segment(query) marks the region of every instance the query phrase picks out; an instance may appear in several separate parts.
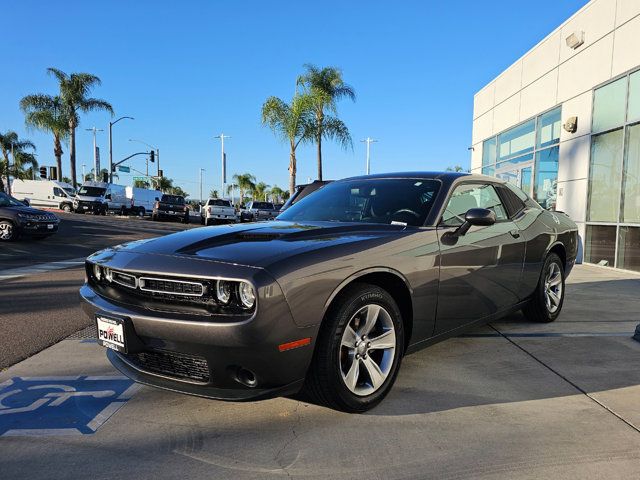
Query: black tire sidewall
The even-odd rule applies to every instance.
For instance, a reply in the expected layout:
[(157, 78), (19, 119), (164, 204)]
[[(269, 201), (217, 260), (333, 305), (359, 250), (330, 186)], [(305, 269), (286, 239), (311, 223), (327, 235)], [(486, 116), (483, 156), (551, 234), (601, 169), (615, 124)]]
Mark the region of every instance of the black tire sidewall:
[[(554, 253), (550, 253), (547, 257), (544, 264), (537, 291), (537, 296), (536, 301), (539, 302), (540, 310), (545, 315), (544, 321), (551, 322), (557, 319), (562, 310), (565, 296), (565, 274), (563, 264), (559, 256)], [(545, 290), (545, 281), (549, 267), (552, 263), (556, 263), (560, 269), (562, 278), (562, 293), (560, 301), (560, 304), (555, 312), (551, 313), (546, 307)]]
[[(322, 366), (326, 371), (329, 387), (342, 409), (354, 412), (362, 412), (374, 407), (387, 395), (396, 379), (401, 364), (404, 347), (404, 334), (402, 317), (399, 308), (389, 293), (376, 286), (362, 284), (359, 288), (355, 288), (341, 298), (341, 302), (328, 314), (326, 335), (320, 348), (329, 348), (328, 363)], [(341, 375), (339, 359), (341, 339), (345, 328), (355, 313), (367, 304), (374, 304), (382, 306), (390, 314), (396, 330), (396, 347), (394, 360), (389, 374), (383, 385), (375, 392), (366, 396), (358, 396), (351, 392), (344, 383)]]

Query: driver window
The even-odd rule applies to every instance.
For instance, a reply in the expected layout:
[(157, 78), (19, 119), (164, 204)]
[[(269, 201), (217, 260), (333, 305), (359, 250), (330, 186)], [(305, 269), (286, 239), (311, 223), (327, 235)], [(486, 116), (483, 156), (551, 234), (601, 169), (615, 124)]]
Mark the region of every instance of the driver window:
[(472, 208), (484, 208), (493, 211), (496, 215), (496, 221), (501, 221), (507, 219), (506, 211), (500, 200), (494, 187), (488, 184), (464, 184), (457, 187), (454, 191), (448, 203), (442, 218), (442, 226), (459, 226), (463, 224), (465, 220), (465, 215), (468, 210)]
[(56, 187), (54, 187), (54, 196), (65, 197), (66, 197), (66, 195), (60, 188)]

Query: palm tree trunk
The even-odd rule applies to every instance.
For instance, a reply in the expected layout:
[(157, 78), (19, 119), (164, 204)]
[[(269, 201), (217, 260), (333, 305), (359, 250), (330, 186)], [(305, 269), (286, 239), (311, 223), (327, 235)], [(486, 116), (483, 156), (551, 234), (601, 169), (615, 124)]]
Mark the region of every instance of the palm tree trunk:
[(322, 182), (322, 144), (321, 146), (322, 139), (321, 135), (318, 135), (316, 141), (317, 139), (317, 158), (318, 180)]
[(293, 195), (295, 190), (297, 169), (295, 152), (295, 148), (292, 144), (290, 155), (290, 161), (289, 170), (290, 174), (289, 183), (289, 189), (290, 195)]
[[(4, 156), (4, 160), (0, 162), (0, 192), (6, 192), (4, 183), (3, 178), (6, 174), (7, 181), (8, 183), (8, 178), (9, 164), (7, 155), (2, 155)], [(7, 168), (2, 168), (5, 167)]]
[(57, 180), (60, 181), (62, 180), (62, 157), (63, 151), (61, 145), (60, 138), (58, 134), (54, 134), (54, 155), (56, 159), (57, 171)]
[(70, 145), (69, 143), (70, 151), (70, 159), (71, 177), (73, 186), (75, 187), (77, 186), (76, 165), (76, 150), (75, 137), (75, 133), (76, 127), (74, 122), (70, 122)]

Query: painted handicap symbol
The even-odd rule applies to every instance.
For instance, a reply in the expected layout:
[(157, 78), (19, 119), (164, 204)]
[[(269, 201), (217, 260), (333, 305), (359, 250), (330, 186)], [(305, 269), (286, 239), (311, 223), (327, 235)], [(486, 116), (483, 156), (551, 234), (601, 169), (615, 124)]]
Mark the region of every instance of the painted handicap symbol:
[(92, 434), (125, 403), (134, 394), (138, 387), (129, 378), (118, 376), (78, 376), (76, 377), (17, 377), (0, 384), (0, 436), (17, 435), (51, 435)]

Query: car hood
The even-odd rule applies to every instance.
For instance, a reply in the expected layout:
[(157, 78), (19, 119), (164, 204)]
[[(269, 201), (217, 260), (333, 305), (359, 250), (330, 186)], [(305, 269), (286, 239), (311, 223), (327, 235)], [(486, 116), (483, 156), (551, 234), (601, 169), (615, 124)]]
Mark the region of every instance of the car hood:
[(404, 231), (408, 233), (418, 229), (400, 225), (324, 222), (312, 222), (298, 223), (282, 221), (271, 221), (258, 223), (197, 228), (153, 239), (133, 242), (112, 248), (116, 251), (124, 251), (132, 253), (179, 256), (264, 268), (276, 261), (305, 252), (347, 243), (362, 242), (364, 248), (378, 244), (384, 238)]
[(36, 215), (47, 215), (55, 217), (55, 215), (47, 211), (41, 210), (34, 208), (26, 206), (12, 206), (8, 207), (0, 207), (3, 211), (7, 212), (11, 212), (27, 214)]
[(76, 195), (74, 198), (75, 200), (89, 202), (101, 202), (104, 198), (100, 196), (92, 196)]

